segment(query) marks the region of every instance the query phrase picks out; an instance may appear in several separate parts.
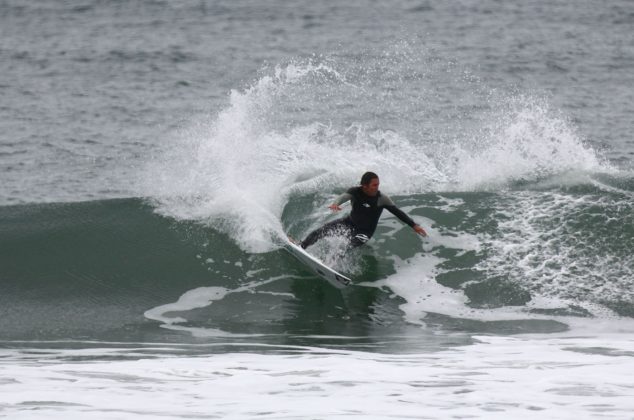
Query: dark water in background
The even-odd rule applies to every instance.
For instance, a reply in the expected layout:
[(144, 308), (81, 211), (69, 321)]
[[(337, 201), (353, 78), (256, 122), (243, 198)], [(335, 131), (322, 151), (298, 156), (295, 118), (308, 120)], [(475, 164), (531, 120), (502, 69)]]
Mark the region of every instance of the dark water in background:
[[(218, 287), (225, 291), (248, 286), (217, 301), (201, 292), (208, 305), (188, 307), (185, 326), (238, 334), (261, 334), (279, 337), (326, 335), (372, 336), (424, 334), (400, 306), (417, 296), (390, 292), (390, 288), (360, 287), (344, 296), (315, 280), (277, 246), (282, 229), (300, 236), (327, 218), (322, 207), (367, 168), (380, 172), (385, 190), (434, 234), (424, 243), (387, 218), (370, 248), (353, 261), (339, 262), (361, 282), (374, 283), (399, 273), (401, 260), (421, 264), (420, 275), (467, 296), (466, 308), (522, 308), (523, 313), (581, 317), (633, 315), (632, 137), (634, 36), (634, 10), (629, 2), (558, 2), (554, 4), (499, 2), (282, 3), (263, 2), (0, 2), (0, 20), (0, 279), (2, 283), (0, 333), (5, 340), (187, 341), (191, 335), (161, 328), (143, 314), (199, 287)], [(554, 332), (567, 328), (553, 319), (492, 320), (451, 310), (439, 315), (419, 307), (412, 313), (433, 331)], [(555, 304), (531, 307), (538, 296), (558, 300)], [(418, 254), (436, 258), (429, 266), (414, 260)]]
[[(406, 107), (394, 111), (418, 125), (458, 135), (464, 123), (455, 121), (455, 114), (475, 115), (484, 105), (477, 91), (496, 90), (548, 97), (554, 109), (562, 111), (582, 139), (596, 147), (617, 164), (631, 171), (632, 147), (631, 129), (634, 40), (632, 8), (628, 1), (615, 1), (598, 6), (591, 1), (560, 2), (550, 5), (531, 2), (458, 2), (440, 3), (420, 1), (378, 2), (296, 2), (291, 5), (281, 2), (108, 2), (2, 1), (1, 6), (0, 69), (0, 125), (2, 183), (0, 198), (3, 203), (66, 201), (134, 196), (144, 193), (130, 187), (149, 156), (175, 137), (171, 129), (209, 118), (227, 106), (227, 92), (247, 88), (263, 69), (298, 59), (328, 56), (343, 74), (366, 68), (370, 74), (367, 82), (383, 94), (424, 93)], [(353, 117), (383, 103), (361, 94), (345, 103)], [(336, 117), (335, 103), (326, 103), (306, 120), (327, 123)], [(382, 55), (398, 53), (404, 43), (415, 62), (403, 66)], [(455, 82), (465, 71), (480, 81), (469, 84)], [(398, 89), (395, 93), (381, 75), (391, 73)], [(297, 124), (297, 109), (283, 110)], [(379, 127), (392, 128), (379, 116), (373, 119)], [(428, 86), (421, 83), (420, 73), (427, 73)], [(353, 74), (349, 76), (353, 83), (360, 79)]]

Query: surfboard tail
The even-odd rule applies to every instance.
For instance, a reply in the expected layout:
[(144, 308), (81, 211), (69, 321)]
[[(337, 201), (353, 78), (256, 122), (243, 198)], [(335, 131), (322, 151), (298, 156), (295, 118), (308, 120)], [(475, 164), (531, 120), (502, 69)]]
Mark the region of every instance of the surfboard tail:
[(342, 289), (353, 283), (352, 280), (328, 266), (318, 259), (310, 254), (299, 245), (293, 242), (292, 242), (290, 238), (286, 248), (288, 252), (310, 269), (320, 277), (332, 285), (337, 288)]

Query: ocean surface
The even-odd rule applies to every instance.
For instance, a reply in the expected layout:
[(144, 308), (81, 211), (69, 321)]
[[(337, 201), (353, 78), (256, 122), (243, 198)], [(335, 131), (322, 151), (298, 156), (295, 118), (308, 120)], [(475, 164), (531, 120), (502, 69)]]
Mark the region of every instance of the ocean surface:
[[(232, 418), (273, 419), (413, 418), (634, 419), (634, 4), (630, 1), (383, 1), (36, 1), (0, 0), (0, 419)], [(383, 192), (430, 233), (423, 239), (386, 211), (372, 240), (362, 248), (343, 253), (340, 238), (320, 241), (309, 251), (355, 281), (342, 292), (319, 279), (283, 249), (286, 234), (299, 238), (335, 217), (326, 207), (369, 169), (379, 174)]]

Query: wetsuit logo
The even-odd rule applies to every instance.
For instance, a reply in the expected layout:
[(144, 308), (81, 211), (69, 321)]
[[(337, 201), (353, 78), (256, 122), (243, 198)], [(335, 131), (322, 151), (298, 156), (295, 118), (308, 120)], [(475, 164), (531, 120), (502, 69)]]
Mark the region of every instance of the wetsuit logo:
[(371, 205), (367, 203), (363, 203), (362, 205), (367, 208), (370, 208), (371, 206)]
[(356, 234), (354, 238), (360, 242), (362, 243), (366, 243), (370, 239), (367, 235), (363, 234)]

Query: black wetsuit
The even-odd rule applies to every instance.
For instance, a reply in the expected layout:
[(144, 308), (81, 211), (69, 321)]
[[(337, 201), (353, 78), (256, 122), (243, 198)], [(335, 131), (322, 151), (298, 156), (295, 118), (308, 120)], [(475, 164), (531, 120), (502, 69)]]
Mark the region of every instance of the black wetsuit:
[(351, 199), (352, 210), (348, 216), (328, 223), (316, 230), (310, 233), (301, 244), (302, 248), (306, 248), (325, 236), (347, 236), (350, 240), (351, 246), (356, 247), (362, 245), (368, 241), (374, 233), (383, 210), (386, 209), (396, 216), (402, 221), (412, 227), (416, 224), (413, 220), (402, 211), (396, 207), (392, 201), (387, 195), (382, 195), (379, 190), (375, 196), (369, 196), (364, 193), (361, 187), (352, 187), (345, 193), (338, 197), (334, 204), (339, 205)]

